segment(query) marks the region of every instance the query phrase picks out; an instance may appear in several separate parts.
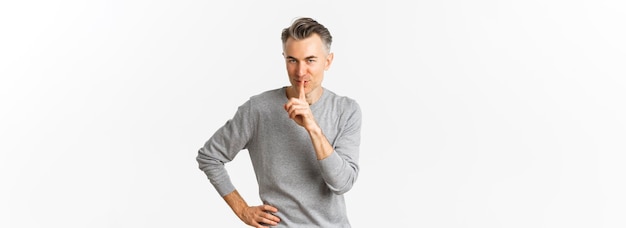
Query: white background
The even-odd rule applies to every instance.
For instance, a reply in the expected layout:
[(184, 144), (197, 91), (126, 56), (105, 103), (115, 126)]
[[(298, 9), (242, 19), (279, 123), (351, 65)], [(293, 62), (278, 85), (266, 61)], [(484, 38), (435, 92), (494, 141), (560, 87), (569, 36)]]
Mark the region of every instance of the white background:
[[(327, 26), (334, 36), (335, 62), (326, 75), (325, 87), (358, 100), (363, 110), (361, 170), (357, 184), (346, 194), (350, 219), (354, 227), (626, 227), (625, 167), (626, 137), (626, 9), (624, 1), (461, 0), (354, 3), (331, 1), (1, 1), (0, 15), (0, 227), (245, 227), (229, 209), (196, 165), (195, 154), (213, 132), (222, 125), (249, 96), (288, 84), (281, 52), (280, 31), (298, 16), (311, 16)], [(237, 187), (250, 204), (259, 204), (254, 177), (246, 152), (227, 166)]]

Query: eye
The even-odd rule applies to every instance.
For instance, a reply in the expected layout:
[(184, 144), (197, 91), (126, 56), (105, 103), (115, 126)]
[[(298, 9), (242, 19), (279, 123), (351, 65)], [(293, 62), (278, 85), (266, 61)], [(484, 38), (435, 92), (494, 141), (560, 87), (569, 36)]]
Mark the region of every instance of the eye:
[(288, 59), (287, 62), (290, 63), (294, 63), (297, 61), (293, 59)]
[(316, 62), (316, 60), (314, 59), (308, 59), (307, 61), (311, 63), (314, 62)]

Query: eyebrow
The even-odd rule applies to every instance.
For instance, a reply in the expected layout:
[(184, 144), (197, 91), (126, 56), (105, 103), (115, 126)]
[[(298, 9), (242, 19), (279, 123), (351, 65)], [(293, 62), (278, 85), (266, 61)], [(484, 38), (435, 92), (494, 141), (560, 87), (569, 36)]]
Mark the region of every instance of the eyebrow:
[[(312, 55), (310, 56), (308, 56), (303, 59), (314, 59), (319, 57)], [(298, 59), (292, 56), (288, 56), (285, 58), (289, 59), (293, 59), (296, 60)]]

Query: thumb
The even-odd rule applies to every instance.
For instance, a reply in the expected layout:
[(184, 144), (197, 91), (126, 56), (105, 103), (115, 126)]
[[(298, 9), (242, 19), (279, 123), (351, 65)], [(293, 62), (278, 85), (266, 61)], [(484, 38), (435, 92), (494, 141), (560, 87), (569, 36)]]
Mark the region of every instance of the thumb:
[(304, 86), (305, 82), (306, 81), (300, 81), (299, 86), (299, 99), (304, 100), (306, 100), (306, 95)]

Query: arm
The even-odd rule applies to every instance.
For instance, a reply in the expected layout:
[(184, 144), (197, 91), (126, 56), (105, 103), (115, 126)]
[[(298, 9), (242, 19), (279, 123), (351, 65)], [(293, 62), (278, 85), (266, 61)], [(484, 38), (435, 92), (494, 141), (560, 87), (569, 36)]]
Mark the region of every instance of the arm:
[(286, 103), (284, 108), (288, 113), (290, 118), (294, 120), (297, 124), (305, 128), (311, 137), (312, 143), (316, 153), (317, 159), (320, 160), (324, 159), (333, 153), (333, 147), (328, 141), (322, 130), (317, 123), (310, 109), (310, 107), (307, 101), (305, 91), (304, 84), (303, 82), (299, 84), (298, 92), (299, 98), (291, 98), (288, 103)]
[(278, 211), (275, 207), (268, 205), (263, 205), (251, 207), (248, 205), (238, 192), (239, 191), (235, 190), (234, 191), (224, 196), (223, 198), (237, 216), (245, 223), (251, 226), (256, 227), (267, 227), (265, 226), (261, 226), (266, 224), (271, 225), (276, 225), (281, 220), (272, 214)]
[(326, 158), (331, 155), (334, 151), (333, 147), (332, 146), (329, 142), (325, 135), (323, 133), (321, 128), (315, 124), (316, 127), (311, 129), (307, 129), (307, 130), (309, 134), (318, 160), (322, 160)]
[(263, 227), (261, 223), (273, 225), (280, 221), (277, 217), (267, 212), (277, 212), (277, 209), (269, 205), (265, 205), (250, 207), (239, 194), (234, 187), (228, 174), (225, 168), (225, 163), (232, 161), (238, 152), (246, 148), (253, 134), (254, 119), (250, 118), (249, 107), (249, 102), (239, 107), (235, 116), (219, 129), (213, 135), (198, 152), (196, 159), (200, 168), (207, 176), (211, 183), (237, 216), (245, 223), (251, 226), (258, 227)]
[(298, 124), (307, 130), (310, 136), (312, 144), (319, 162), (322, 175), (328, 187), (336, 194), (342, 194), (350, 190), (355, 182), (358, 175), (358, 164), (360, 137), (361, 121), (361, 115), (360, 108), (357, 103), (348, 103), (345, 113), (342, 113), (343, 124), (340, 135), (334, 141), (334, 145), (330, 143), (313, 116), (305, 97), (303, 85), (301, 83), (299, 98), (291, 98), (287, 104), (285, 104), (285, 109), (291, 118)]

